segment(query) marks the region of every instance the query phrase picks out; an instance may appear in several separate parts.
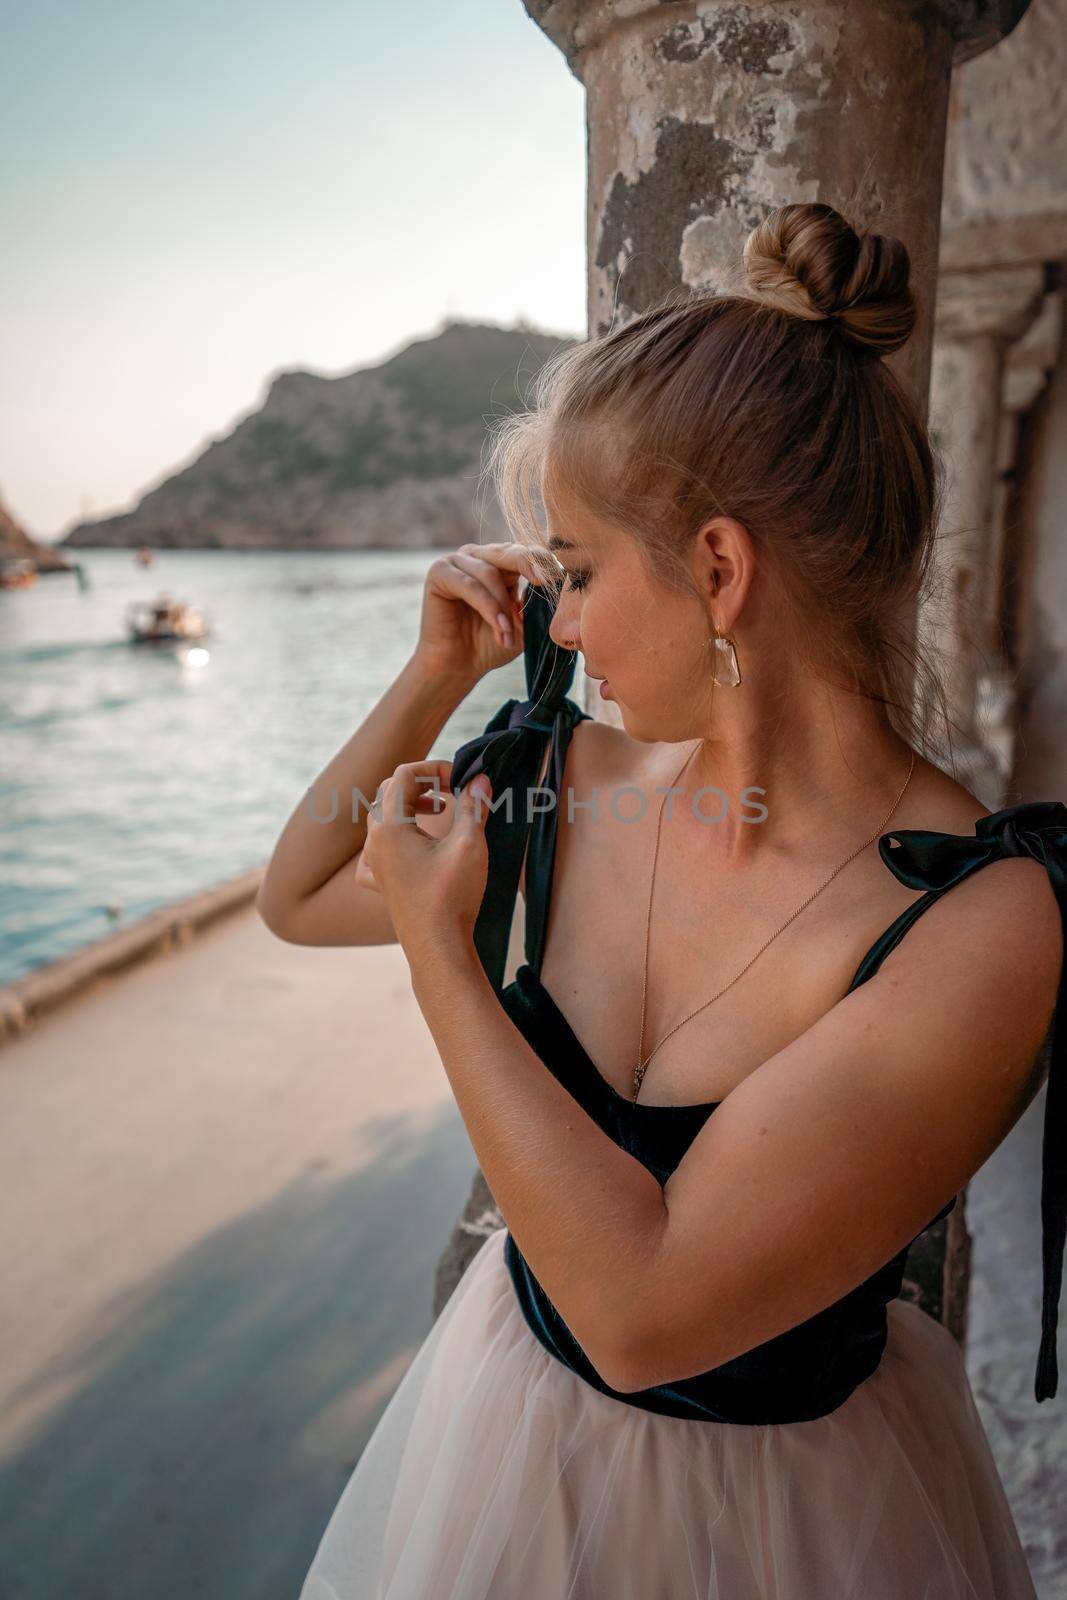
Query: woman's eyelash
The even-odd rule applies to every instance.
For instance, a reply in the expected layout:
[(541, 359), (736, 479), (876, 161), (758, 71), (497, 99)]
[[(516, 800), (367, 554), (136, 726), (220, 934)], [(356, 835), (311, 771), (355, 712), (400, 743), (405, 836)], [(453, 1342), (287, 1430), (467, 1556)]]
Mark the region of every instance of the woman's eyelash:
[(575, 591), (579, 591), (585, 587), (589, 580), (589, 575), (582, 573), (573, 573), (565, 571), (564, 576), (571, 589)]

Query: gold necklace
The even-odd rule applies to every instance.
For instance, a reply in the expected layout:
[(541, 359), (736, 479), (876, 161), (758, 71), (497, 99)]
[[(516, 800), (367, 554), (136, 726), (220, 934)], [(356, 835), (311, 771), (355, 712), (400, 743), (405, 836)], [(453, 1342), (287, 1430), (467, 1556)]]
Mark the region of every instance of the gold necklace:
[[(716, 994), (699, 1006), (668, 1031), (645, 1059), (640, 1058), (641, 1048), (644, 1042), (651, 909), (666, 789), (660, 798), (645, 931), (645, 957), (642, 987), (641, 1032), (639, 1038), (639, 1060), (634, 1075), (633, 1103), (636, 1103), (648, 1064), (665, 1042), (689, 1020), (716, 1000), (737, 982), (774, 939), (821, 893), (843, 868), (885, 831), (886, 824), (896, 810), (911, 780), (915, 764), (915, 753), (912, 749), (908, 775), (892, 806), (876, 831), (839, 864), (824, 882), (791, 915), (756, 952), (740, 971)], [(696, 751), (690, 751), (671, 788), (675, 787)]]

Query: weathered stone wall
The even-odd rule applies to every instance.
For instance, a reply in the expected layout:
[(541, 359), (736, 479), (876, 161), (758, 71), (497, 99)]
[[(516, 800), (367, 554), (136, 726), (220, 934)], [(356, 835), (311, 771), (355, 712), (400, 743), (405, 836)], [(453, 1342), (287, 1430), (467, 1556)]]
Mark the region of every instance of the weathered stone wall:
[(1014, 656), (1018, 672), (1018, 729), (1013, 751), (1012, 790), (1026, 797), (1067, 799), (1067, 342), (1062, 289), (1051, 300), (1059, 310), (1046, 345), (1049, 381), (1027, 414), (1015, 461), (1018, 470), (1017, 493), (1009, 507), (1011, 535), (1017, 544), (1017, 581), (1007, 603), (1018, 597), (1014, 617)]
[(1047, 618), (1065, 615), (1067, 588), (1057, 574), (1055, 523), (1055, 460), (1064, 450), (1044, 390), (1062, 355), (1063, 263), (1067, 255), (1067, 2), (1036, 0), (1007, 39), (955, 75), (950, 93), (930, 422), (950, 476), (936, 573), (939, 590), (926, 608), (925, 626), (947, 661), (952, 710), (959, 723), (965, 779), (990, 807), (1062, 791), (1062, 766), (1050, 749), (1064, 706), (1046, 682), (1057, 677), (1063, 648)]
[(942, 272), (972, 266), (984, 269), (1067, 257), (1067, 211), (1064, 204), (1064, 164), (1067, 153), (1067, 14), (1060, 0), (1034, 0), (1016, 28), (997, 47), (953, 75), (945, 165), (940, 261)]

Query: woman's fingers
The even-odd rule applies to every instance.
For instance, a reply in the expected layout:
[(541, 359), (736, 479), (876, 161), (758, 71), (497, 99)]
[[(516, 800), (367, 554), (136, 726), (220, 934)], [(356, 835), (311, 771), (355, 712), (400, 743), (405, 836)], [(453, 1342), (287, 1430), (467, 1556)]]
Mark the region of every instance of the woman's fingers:
[(380, 893), (380, 887), (374, 875), (371, 867), (365, 856), (365, 851), (361, 850), (357, 855), (356, 860), (355, 881), (357, 885)]
[(470, 547), (465, 546), (454, 552), (451, 558), (454, 565), (482, 583), (495, 601), (495, 611), (503, 611), (510, 618), (513, 596), (499, 568), (479, 555), (470, 554)]
[(461, 789), (458, 800), (457, 815), (457, 825), (462, 834), (482, 833), (486, 815), (486, 807), (492, 796), (492, 784), (487, 773), (482, 772), (476, 775), (472, 781)]
[(517, 611), (521, 619), (521, 608), (517, 598), (518, 581), (524, 577), (530, 582), (540, 584), (552, 575), (552, 558), (545, 552), (514, 542), (497, 542), (480, 545), (470, 543), (459, 546), (450, 559), (454, 568), (482, 582), (497, 603), (491, 621), (495, 627), (500, 612), (511, 622)]
[[(490, 588), (469, 562), (462, 559), (457, 552), (434, 562), (428, 575), (430, 582), (443, 595), (462, 600), (482, 618), (493, 632), (502, 634), (503, 630), (498, 618), (503, 612), (511, 622), (512, 607), (505, 590), (504, 599)], [(483, 565), (482, 572), (487, 573), (490, 569)]]
[[(426, 760), (400, 764), (380, 789), (381, 816), (373, 821), (375, 826), (390, 825), (411, 826), (418, 811), (437, 810), (436, 796), (440, 795), (444, 804), (444, 791), (447, 786), (452, 766), (451, 760)], [(368, 832), (372, 824), (373, 812), (368, 821)]]
[(500, 635), (501, 643), (506, 647), (512, 643), (511, 631), (514, 625), (514, 615), (512, 599), (503, 581), (495, 576), (495, 568), (457, 552), (449, 560), (456, 571), (462, 597), (479, 613), (494, 631)]
[[(458, 600), (480, 617), (509, 658), (523, 645), (523, 604), (518, 592), (521, 580), (538, 586), (558, 580), (560, 568), (547, 551), (515, 542), (481, 544), (467, 543), (434, 559), (427, 572), (420, 639), (431, 655), (438, 650), (447, 659), (461, 650), (465, 660), (471, 656), (471, 641), (457, 625), (460, 619), (454, 604)], [(486, 655), (479, 638), (477, 653), (479, 659)], [(490, 659), (485, 666), (496, 664)]]
[(528, 581), (539, 585), (560, 578), (560, 567), (558, 561), (545, 549), (513, 542), (501, 542), (478, 546), (461, 546), (460, 550), (480, 553), (485, 560), (500, 568), (504, 572), (510, 591), (514, 594), (519, 577), (525, 577)]
[(536, 580), (538, 573), (537, 559), (539, 553), (532, 547), (515, 542), (491, 542), (483, 544), (469, 543), (461, 545), (456, 552), (477, 557), (496, 567), (517, 577), (523, 575)]

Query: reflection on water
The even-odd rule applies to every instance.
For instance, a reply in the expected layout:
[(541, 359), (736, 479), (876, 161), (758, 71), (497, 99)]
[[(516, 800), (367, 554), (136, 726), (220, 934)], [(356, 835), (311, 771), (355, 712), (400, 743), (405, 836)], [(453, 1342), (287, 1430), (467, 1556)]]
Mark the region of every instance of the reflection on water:
[[(415, 645), (425, 571), (439, 551), (300, 553), (161, 551), (150, 569), (140, 568), (131, 551), (77, 551), (91, 581), (82, 592), (73, 575), (45, 578), (31, 588), (0, 593), (0, 984), (151, 911), (266, 860), (287, 817), (309, 784), (387, 688)], [(202, 662), (191, 645), (135, 646), (126, 640), (125, 607), (163, 591), (206, 610), (213, 627)], [(450, 720), (430, 753), (443, 759), (480, 730), (503, 699), (524, 693), (521, 658), (482, 681)]]

